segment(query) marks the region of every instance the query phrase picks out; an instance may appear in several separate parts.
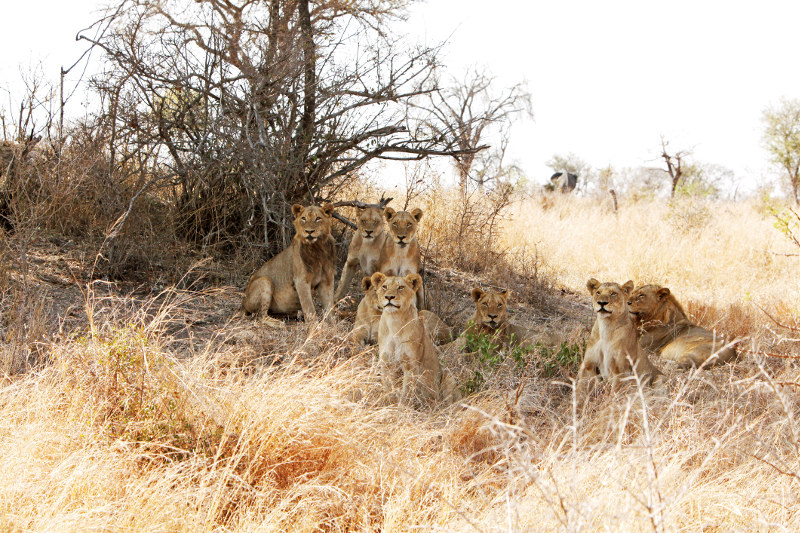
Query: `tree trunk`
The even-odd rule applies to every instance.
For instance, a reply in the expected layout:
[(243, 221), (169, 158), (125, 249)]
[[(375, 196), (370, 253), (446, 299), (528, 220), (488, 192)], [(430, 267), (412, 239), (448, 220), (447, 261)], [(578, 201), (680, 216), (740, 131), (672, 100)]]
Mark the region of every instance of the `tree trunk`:
[(306, 174), (308, 167), (308, 159), (311, 141), (313, 137), (315, 116), (316, 99), (315, 49), (311, 19), (308, 0), (299, 0), (298, 5), (298, 12), (301, 31), (301, 40), (304, 68), (304, 105), (301, 119), (300, 138), (301, 170), (300, 168), (301, 177), (304, 181), (308, 178)]

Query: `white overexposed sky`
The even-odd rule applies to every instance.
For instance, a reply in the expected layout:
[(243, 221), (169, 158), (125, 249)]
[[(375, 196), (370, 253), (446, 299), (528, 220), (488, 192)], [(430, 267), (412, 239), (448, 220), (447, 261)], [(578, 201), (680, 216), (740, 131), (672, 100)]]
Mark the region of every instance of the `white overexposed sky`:
[[(655, 166), (661, 134), (677, 149), (693, 149), (696, 160), (732, 168), (740, 178), (752, 180), (765, 173), (768, 159), (761, 142), (763, 109), (783, 97), (800, 97), (800, 70), (797, 66), (797, 23), (800, 18), (800, 2), (772, 0), (749, 2), (709, 0), (673, 0), (665, 3), (642, 0), (530, 0), (433, 0), (413, 3), (408, 20), (397, 29), (430, 45), (448, 39), (442, 60), (453, 75), (473, 66), (485, 67), (505, 85), (526, 79), (533, 102), (534, 119), (514, 127), (511, 153), (532, 181), (544, 183), (551, 172), (544, 164), (553, 154), (573, 152), (595, 167)], [(96, 0), (29, 0), (25, 2), (4, 2), (0, 38), (0, 107), (8, 109), (8, 95), (2, 90), (18, 78), (20, 70), (41, 62), (49, 79), (57, 80), (59, 67), (71, 65), (85, 47), (75, 41), (75, 34), (97, 18), (97, 9), (106, 3)]]

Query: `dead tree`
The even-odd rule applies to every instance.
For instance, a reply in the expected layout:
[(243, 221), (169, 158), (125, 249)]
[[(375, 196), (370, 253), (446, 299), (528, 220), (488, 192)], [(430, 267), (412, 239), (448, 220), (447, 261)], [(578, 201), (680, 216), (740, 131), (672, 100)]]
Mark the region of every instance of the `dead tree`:
[(97, 39), (81, 36), (104, 51), (109, 69), (93, 83), (107, 104), (102, 118), (114, 129), (111, 169), (143, 159), (152, 174), (152, 187), (161, 187), (175, 198), (178, 230), (192, 242), (207, 244), (259, 236), (268, 249), (278, 250), (287, 244), (291, 232), (289, 205), (333, 196), (366, 163), (375, 159), (416, 160), (435, 155), (466, 158), (480, 147), (463, 147), (448, 129), (444, 135), (421, 126), (421, 117), (408, 114), (411, 101), (438, 91), (434, 75), (437, 47), (410, 48), (389, 38), (385, 25), (402, 12), (393, 0), (359, 0), (345, 4), (335, 0), (311, 3), (307, 0), (201, 0), (191, 3), (150, 0), (119, 0), (107, 22), (110, 29)]

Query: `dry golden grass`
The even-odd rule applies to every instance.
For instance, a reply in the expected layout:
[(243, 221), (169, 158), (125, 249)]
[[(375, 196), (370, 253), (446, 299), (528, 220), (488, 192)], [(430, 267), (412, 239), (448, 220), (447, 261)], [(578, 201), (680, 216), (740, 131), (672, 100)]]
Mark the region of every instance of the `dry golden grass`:
[[(100, 312), (101, 303), (89, 294), (90, 329), (37, 341), (50, 363), (3, 381), (0, 398), (0, 531), (530, 531), (553, 530), (662, 531), (799, 530), (800, 430), (796, 421), (798, 368), (794, 362), (750, 353), (738, 365), (673, 374), (662, 388), (613, 394), (603, 387), (585, 402), (576, 402), (568, 387), (539, 377), (523, 378), (520, 392), (490, 389), (448, 409), (417, 411), (385, 402), (373, 367), (374, 349), (361, 350), (348, 340), (346, 323), (309, 328), (301, 323), (276, 333), (227, 325), (191, 357), (178, 357), (168, 333), (171, 321), (179, 319), (196, 295), (186, 292), (126, 314)], [(666, 283), (703, 319), (752, 332), (752, 345), (768, 342), (783, 354), (799, 355), (788, 331), (763, 332), (769, 320), (749, 302), (761, 303), (786, 322), (797, 319), (797, 259), (770, 253), (792, 251), (763, 215), (747, 204), (725, 206), (707, 216), (702, 233), (686, 234), (668, 224), (670, 209), (657, 203), (623, 205), (618, 215), (581, 198), (554, 198), (545, 210), (538, 199), (518, 205), (487, 261), (543, 265), (557, 283), (582, 293), (586, 277)], [(615, 228), (617, 235), (604, 242), (590, 236), (599, 227)], [(447, 223), (445, 212), (422, 219), (433, 224)], [(431, 235), (427, 247), (453, 252)], [(8, 313), (22, 305), (8, 299), (3, 308)], [(37, 313), (27, 312), (28, 321), (44, 320)], [(513, 253), (522, 241), (528, 243), (524, 253)], [(493, 263), (492, 276), (504, 275)], [(16, 341), (4, 338), (4, 350)]]

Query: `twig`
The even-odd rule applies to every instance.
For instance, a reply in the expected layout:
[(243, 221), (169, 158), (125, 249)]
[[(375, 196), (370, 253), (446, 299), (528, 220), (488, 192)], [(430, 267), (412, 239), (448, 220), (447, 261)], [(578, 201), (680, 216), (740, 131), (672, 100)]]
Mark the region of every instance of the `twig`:
[(777, 325), (782, 328), (795, 332), (800, 332), (800, 328), (788, 326), (783, 324), (766, 311), (763, 307), (757, 305), (758, 308), (766, 315)]
[[(789, 359), (800, 359), (800, 356), (796, 356), (783, 354), (780, 354), (768, 352), (756, 350), (750, 350), (742, 348), (741, 351), (744, 352), (763, 355), (776, 358)], [(800, 339), (794, 339), (799, 341)]]
[[(382, 196), (378, 203), (367, 203), (356, 200), (340, 201), (333, 204), (334, 208), (343, 207), (353, 207), (361, 209), (372, 208), (384, 209), (388, 203), (392, 201), (393, 197), (385, 198), (382, 194)], [(333, 217), (351, 228), (356, 229), (357, 225), (345, 217), (339, 214), (334, 212)]]

